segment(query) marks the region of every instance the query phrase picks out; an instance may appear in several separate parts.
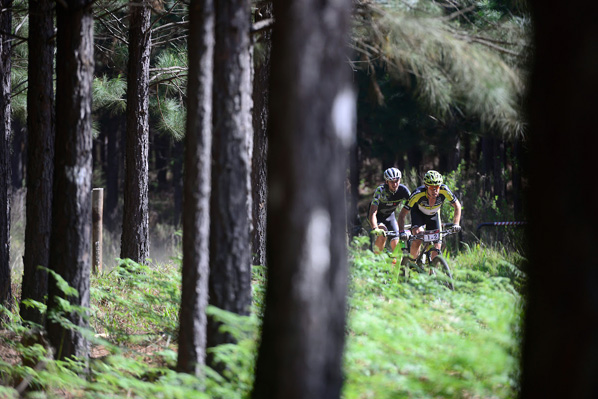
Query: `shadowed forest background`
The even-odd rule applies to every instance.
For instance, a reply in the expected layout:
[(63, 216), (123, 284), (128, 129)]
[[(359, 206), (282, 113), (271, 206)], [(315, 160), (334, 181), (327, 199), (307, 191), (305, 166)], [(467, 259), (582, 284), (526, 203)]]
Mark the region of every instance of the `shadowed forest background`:
[[(360, 222), (349, 213), (349, 224), (363, 224), (373, 190), (381, 181), (382, 170), (395, 165), (407, 175), (403, 182), (412, 190), (419, 186), (424, 172), (433, 168), (449, 176), (449, 181), (465, 205), (466, 242), (475, 239), (477, 225), (482, 222), (524, 220), (522, 195), (525, 143), (521, 107), (529, 50), (529, 14), (521, 2), (456, 3), (428, 1), (412, 7), (402, 3), (356, 2), (353, 16), (352, 57), (346, 67), (353, 69), (353, 80), (358, 92), (357, 145), (351, 155), (351, 170), (347, 177), (352, 211), (361, 217)], [(185, 113), (183, 103), (186, 74), (184, 6), (179, 3), (161, 3), (154, 11), (149, 87), (148, 184), (149, 189), (150, 259), (164, 261), (174, 256), (181, 242), (183, 147)], [(93, 187), (104, 187), (104, 259), (108, 267), (119, 254), (123, 214), (125, 131), (126, 22), (113, 9), (125, 16), (126, 9), (109, 2), (96, 5), (93, 132)], [(15, 117), (11, 156), (13, 200), (12, 268), (19, 267), (24, 249), (23, 242), (16, 237), (24, 234), (25, 183), (28, 154), (24, 93), (21, 89), (12, 100)], [(14, 86), (26, 83), (25, 68), (18, 65), (25, 61), (26, 45), (22, 44), (13, 48)], [(264, 35), (255, 31), (253, 63), (259, 68), (265, 60)], [(260, 82), (256, 80), (254, 91), (255, 111), (260, 103)], [(15, 2), (15, 20), (22, 17)], [(25, 34), (26, 21), (18, 32)], [(255, 13), (263, 7), (258, 2)]]

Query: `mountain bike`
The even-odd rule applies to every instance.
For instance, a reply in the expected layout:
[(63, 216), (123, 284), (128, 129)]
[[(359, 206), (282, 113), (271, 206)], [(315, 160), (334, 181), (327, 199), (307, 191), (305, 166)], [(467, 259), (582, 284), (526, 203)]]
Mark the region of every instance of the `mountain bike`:
[[(436, 277), (439, 269), (444, 275), (443, 282), (449, 289), (454, 290), (454, 286), (452, 273), (447, 261), (442, 254), (440, 250), (433, 245), (441, 241), (444, 237), (457, 232), (452, 229), (453, 223), (448, 223), (443, 225), (444, 230), (427, 230), (420, 234), (413, 235), (409, 235), (406, 245), (402, 248), (404, 255), (401, 262), (403, 276), (408, 279), (412, 269), (420, 273), (427, 273)], [(416, 240), (423, 240), (422, 248), (417, 258), (413, 260), (409, 258), (410, 249), (411, 243)], [(386, 232), (386, 236), (398, 236), (398, 233), (394, 232)]]

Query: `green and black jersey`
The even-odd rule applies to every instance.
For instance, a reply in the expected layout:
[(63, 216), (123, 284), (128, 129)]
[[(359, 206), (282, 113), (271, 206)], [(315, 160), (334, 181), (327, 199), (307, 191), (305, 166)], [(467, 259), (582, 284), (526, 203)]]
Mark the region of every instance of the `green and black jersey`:
[(388, 184), (384, 183), (376, 188), (370, 207), (373, 205), (378, 206), (377, 214), (380, 221), (388, 218), (393, 213), (400, 203), (406, 201), (410, 195), (409, 189), (404, 184), (399, 184), (396, 192), (392, 194), (389, 190)]
[(438, 196), (435, 201), (434, 205), (430, 205), (427, 194), (426, 186), (420, 186), (413, 192), (404, 207), (405, 209), (410, 210), (416, 206), (424, 215), (435, 215), (446, 201), (452, 204), (456, 202), (457, 198), (445, 184), (441, 184), (440, 187)]

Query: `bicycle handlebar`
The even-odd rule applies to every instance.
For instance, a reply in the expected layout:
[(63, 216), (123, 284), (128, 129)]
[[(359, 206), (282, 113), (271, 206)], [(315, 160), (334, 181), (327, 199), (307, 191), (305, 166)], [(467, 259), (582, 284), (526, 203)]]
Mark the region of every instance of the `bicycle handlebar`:
[[(425, 231), (422, 233), (409, 236), (408, 240), (421, 240), (425, 242), (436, 242), (440, 241), (445, 237), (452, 234), (458, 233), (451, 227), (455, 224), (451, 223), (450, 226), (444, 226), (449, 228), (445, 230), (439, 230), (441, 231), (435, 230)], [(431, 236), (435, 234), (438, 234), (437, 238), (430, 239), (430, 235)]]
[[(441, 226), (447, 230), (440, 230), (442, 231), (434, 230), (429, 230), (419, 234), (413, 235), (415, 234), (409, 234), (408, 240), (424, 240), (425, 236), (430, 234), (439, 233), (439, 240), (445, 236), (458, 233), (451, 228), (456, 224), (452, 223), (445, 223)], [(390, 236), (391, 237), (397, 237), (401, 234), (395, 231), (384, 231), (384, 229), (382, 234), (377, 234), (373, 232), (376, 230), (372, 230), (370, 234), (378, 236), (382, 235), (386, 237)]]

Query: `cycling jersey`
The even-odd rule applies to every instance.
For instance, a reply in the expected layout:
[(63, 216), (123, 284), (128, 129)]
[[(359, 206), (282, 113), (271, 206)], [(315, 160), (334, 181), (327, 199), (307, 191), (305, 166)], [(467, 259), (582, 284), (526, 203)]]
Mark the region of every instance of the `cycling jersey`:
[(428, 199), (426, 186), (420, 186), (412, 193), (404, 207), (405, 209), (410, 210), (415, 206), (425, 215), (436, 215), (446, 200), (451, 204), (456, 202), (457, 198), (445, 184), (440, 185), (439, 193), (435, 201), (434, 205), (430, 205)]
[(404, 184), (399, 184), (397, 190), (394, 194), (389, 191), (388, 183), (384, 183), (376, 188), (370, 207), (373, 205), (378, 206), (377, 215), (379, 220), (387, 219), (395, 210), (400, 203), (408, 199), (410, 195), (409, 189)]

